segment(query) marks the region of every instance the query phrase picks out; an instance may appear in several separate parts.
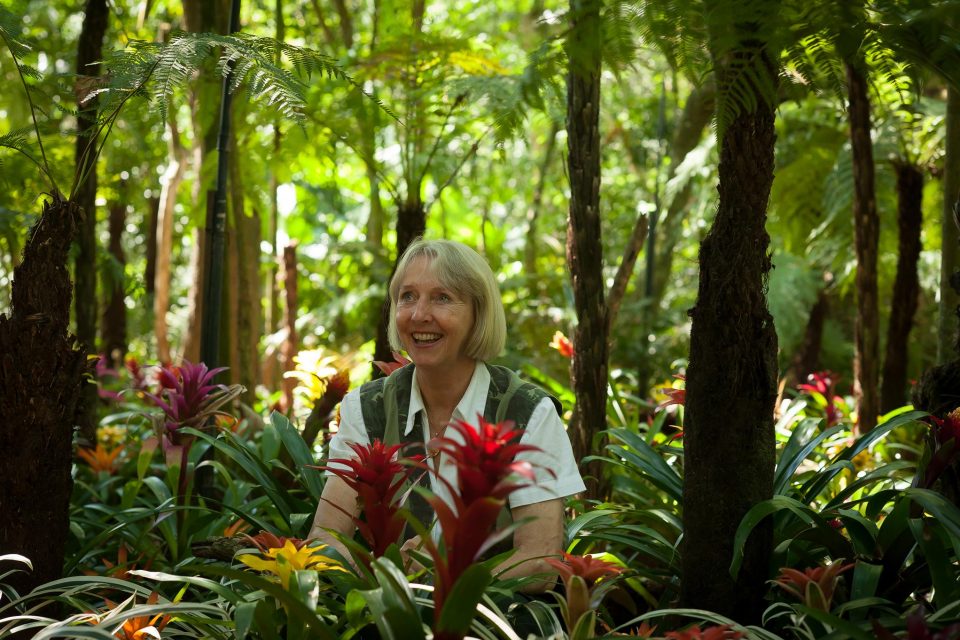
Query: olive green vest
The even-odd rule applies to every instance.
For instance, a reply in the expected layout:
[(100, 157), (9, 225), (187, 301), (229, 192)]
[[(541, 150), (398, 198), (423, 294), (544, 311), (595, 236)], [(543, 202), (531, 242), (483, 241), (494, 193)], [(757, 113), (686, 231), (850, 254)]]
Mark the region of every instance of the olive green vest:
[[(378, 438), (387, 445), (404, 444), (403, 456), (411, 456), (424, 453), (423, 430), (419, 418), (408, 434), (402, 432), (406, 427), (415, 366), (411, 364), (396, 370), (387, 377), (377, 379), (362, 385), (359, 391), (363, 419), (370, 442)], [(483, 416), (486, 421), (494, 423), (512, 419), (515, 429), (525, 429), (534, 410), (543, 398), (550, 397), (559, 415), (562, 415), (562, 407), (559, 401), (534, 384), (522, 381), (512, 370), (502, 366), (485, 364), (490, 374), (490, 382)], [(419, 494), (412, 492), (407, 506), (425, 526), (429, 526), (433, 518), (433, 510)], [(424, 473), (417, 478), (422, 485), (427, 486)]]

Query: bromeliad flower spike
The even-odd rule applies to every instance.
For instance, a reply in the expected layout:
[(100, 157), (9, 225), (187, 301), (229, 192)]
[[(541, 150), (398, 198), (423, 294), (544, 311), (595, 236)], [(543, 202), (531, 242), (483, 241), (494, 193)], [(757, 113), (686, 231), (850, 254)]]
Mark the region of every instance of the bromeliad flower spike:
[(333, 473), (345, 481), (357, 494), (363, 518), (353, 518), (358, 530), (371, 549), (374, 557), (381, 557), (391, 544), (397, 542), (404, 529), (405, 521), (400, 512), (398, 495), (406, 479), (405, 467), (397, 457), (402, 445), (385, 446), (378, 438), (373, 443), (365, 445), (353, 443), (349, 446), (356, 454), (355, 458), (330, 459), (328, 465), (316, 468)]
[(226, 369), (222, 367), (210, 370), (204, 363), (193, 364), (185, 359), (179, 367), (162, 367), (157, 377), (162, 389), (156, 394), (145, 393), (163, 412), (163, 419), (156, 421), (166, 444), (177, 445), (186, 444), (180, 431), (184, 427), (203, 428), (209, 418), (217, 413), (220, 407), (236, 397), (245, 389), (240, 385), (227, 386), (220, 384), (211, 384), (213, 377)]
[[(433, 506), (442, 530), (443, 552), (429, 539), (423, 544), (434, 560), (435, 572), (434, 608), (436, 621), (441, 620), (447, 596), (460, 577), (489, 547), (500, 539), (495, 525), (510, 493), (533, 483), (535, 479), (532, 464), (515, 458), (521, 452), (538, 451), (537, 447), (519, 444), (524, 431), (513, 429), (513, 421), (491, 424), (478, 415), (479, 424), (476, 429), (466, 422), (458, 421), (452, 424), (450, 429), (461, 436), (462, 442), (447, 436), (432, 440), (431, 447), (446, 454), (456, 466), (458, 477), (457, 486), (452, 488), (453, 508), (437, 496), (430, 496), (426, 499)], [(459, 635), (437, 627), (435, 638), (453, 638)]]

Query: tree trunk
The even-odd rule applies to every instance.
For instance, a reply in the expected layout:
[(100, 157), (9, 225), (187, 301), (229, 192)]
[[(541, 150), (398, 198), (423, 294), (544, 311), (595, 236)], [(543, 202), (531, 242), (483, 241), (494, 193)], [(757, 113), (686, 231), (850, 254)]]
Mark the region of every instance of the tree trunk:
[(538, 269), (537, 265), (538, 253), (538, 248), (541, 242), (538, 224), (549, 174), (549, 170), (555, 154), (557, 137), (559, 130), (559, 124), (552, 123), (546, 138), (542, 159), (537, 174), (537, 180), (526, 217), (527, 221), (527, 230), (524, 247), (524, 267), (525, 275), (529, 278), (531, 286), (536, 286), (541, 280), (537, 277)]
[[(608, 363), (608, 311), (604, 297), (603, 260), (601, 240), (599, 118), (601, 58), (600, 0), (571, 0), (571, 27), (567, 43), (569, 66), (567, 82), (567, 130), (570, 189), (566, 253), (571, 276), (577, 320), (574, 336), (574, 353), (571, 365), (571, 380), (576, 399), (569, 431), (576, 459), (602, 451), (601, 432), (606, 429), (607, 369)], [(601, 466), (594, 461), (585, 470), (589, 498), (601, 498), (605, 492)]]
[(0, 470), (0, 549), (5, 553), (19, 553), (33, 560), (33, 572), (9, 575), (4, 581), (22, 593), (61, 576), (69, 525), (69, 504), (72, 488), (71, 470), (73, 429), (79, 416), (87, 353), (68, 332), (72, 291), (66, 267), (68, 251), (82, 215), (79, 207), (54, 192), (52, 202), (44, 202), (43, 213), (29, 235), (22, 262), (13, 275), (11, 316), (0, 315), (0, 450), (5, 454)]
[(904, 163), (896, 165), (898, 206), (899, 252), (888, 329), (881, 390), (881, 412), (886, 413), (907, 403), (908, 382), (907, 377), (909, 336), (918, 304), (920, 289), (917, 267), (921, 250), (923, 174), (916, 166)]
[(859, 434), (869, 432), (876, 424), (879, 411), (879, 336), (877, 262), (879, 231), (879, 221), (876, 209), (869, 95), (866, 78), (861, 70), (851, 61), (845, 61), (847, 81), (854, 189), (853, 209), (855, 236), (857, 306), (854, 336), (854, 393), (858, 418), (856, 429)]
[[(668, 201), (666, 213), (658, 226), (656, 243), (659, 248), (655, 253), (653, 280), (652, 309), (658, 309), (671, 277), (673, 258), (677, 244), (682, 235), (682, 224), (691, 208), (691, 197), (694, 185), (693, 181), (689, 181)], [(668, 181), (673, 178), (677, 167), (683, 162), (687, 155), (697, 147), (710, 123), (714, 111), (716, 92), (715, 82), (711, 76), (704, 83), (693, 90), (688, 97), (671, 142)]]
[(172, 114), (168, 123), (168, 144), (167, 167), (161, 179), (161, 185), (157, 223), (154, 277), (154, 330), (157, 359), (162, 363), (172, 363), (166, 316), (170, 306), (171, 262), (173, 251), (173, 236), (176, 200), (180, 185), (185, 175), (186, 161), (186, 152), (179, 140), (179, 132)]
[[(259, 340), (261, 333), (261, 292), (259, 270), (260, 265), (261, 219), (254, 207), (249, 214), (245, 211), (243, 183), (236, 158), (241, 157), (236, 153), (232, 153), (229, 185), (232, 204), (231, 222), (235, 225), (235, 244), (237, 260), (237, 276), (235, 292), (237, 299), (237, 313), (230, 318), (235, 327), (237, 358), (237, 368), (232, 372), (234, 381), (244, 385), (247, 391), (241, 398), (252, 407), (256, 399), (255, 391), (259, 381)], [(236, 137), (232, 136), (231, 146), (236, 148)]]
[(820, 354), (821, 350), (824, 325), (829, 311), (829, 297), (825, 286), (818, 294), (817, 300), (811, 309), (802, 340), (785, 375), (784, 387), (791, 388), (804, 382), (810, 374), (819, 370)]
[[(661, 218), (652, 244), (655, 248), (652, 255), (647, 256), (648, 271), (644, 277), (652, 284), (642, 320), (645, 325), (643, 335), (654, 335), (661, 303), (672, 274), (673, 257), (682, 233), (683, 222), (690, 210), (694, 184), (691, 179), (666, 203), (666, 212)], [(669, 154), (670, 159), (667, 182), (674, 177), (676, 169), (699, 143), (713, 116), (715, 97), (715, 84), (712, 77), (693, 90), (688, 97), (671, 142)], [(638, 394), (645, 398), (649, 393), (652, 373), (650, 358), (644, 357), (637, 366)], [(651, 259), (654, 272), (649, 273)]]
[(113, 203), (109, 208), (109, 252), (120, 267), (121, 274), (119, 279), (111, 279), (112, 290), (104, 292), (107, 298), (101, 319), (101, 344), (110, 366), (114, 368), (122, 367), (127, 350), (127, 318), (125, 302), (125, 279), (122, 274), (126, 261), (122, 243), (122, 237), (126, 222), (126, 200), (123, 196), (126, 189), (122, 189), (120, 200)]
[[(687, 371), (684, 440), (683, 524), (681, 606), (706, 609), (726, 615), (742, 623), (757, 622), (762, 614), (772, 533), (768, 522), (756, 528), (745, 548), (743, 563), (736, 580), (729, 575), (735, 531), (750, 508), (772, 496), (775, 453), (773, 414), (777, 392), (777, 336), (764, 294), (771, 264), (765, 220), (774, 167), (775, 112), (768, 100), (755, 88), (756, 111), (739, 113), (729, 124), (720, 142), (719, 203), (714, 223), (701, 245), (698, 296), (691, 315), (690, 359)], [(728, 54), (731, 60), (715, 58), (718, 93), (737, 72), (736, 62), (758, 54), (754, 47)], [(768, 83), (776, 84), (776, 62), (763, 52), (759, 73), (769, 73)], [(741, 42), (763, 36), (744, 25)]]
[[(295, 367), (293, 359), (298, 351), (298, 337), (296, 329), (297, 305), (297, 264), (296, 245), (287, 245), (283, 251), (283, 261), (285, 304), (285, 319), (286, 335), (281, 348), (282, 372), (292, 371)], [(293, 406), (293, 391), (297, 383), (295, 379), (285, 377), (282, 384), (283, 394), (283, 408), (285, 412), (291, 410)]]
[(960, 222), (954, 212), (960, 210), (960, 148), (960, 90), (951, 86), (947, 89), (946, 134), (943, 175), (943, 210), (941, 220), (941, 257), (939, 314), (937, 334), (937, 362), (943, 364), (958, 358), (958, 316), (960, 316), (960, 294), (950, 285), (951, 277), (960, 267), (958, 260), (958, 252), (960, 245)]
[[(92, 352), (96, 352), (97, 314), (98, 310), (96, 292), (96, 204), (97, 182), (96, 158), (97, 136), (97, 97), (87, 97), (85, 89), (93, 88), (93, 82), (99, 76), (103, 42), (109, 14), (106, 0), (87, 0), (77, 53), (78, 96), (77, 137), (75, 145), (76, 185), (71, 195), (71, 201), (78, 205), (83, 213), (77, 236), (77, 251), (75, 259), (75, 309), (77, 338)], [(90, 443), (96, 441), (96, 387), (91, 384), (84, 388), (83, 415), (80, 420), (79, 437), (81, 442)]]
[[(391, 274), (391, 278), (396, 268), (396, 264), (408, 246), (418, 237), (424, 235), (426, 224), (426, 214), (423, 202), (419, 192), (419, 185), (414, 190), (407, 199), (398, 209), (397, 226), (396, 232), (397, 238), (397, 257)], [(378, 324), (374, 360), (385, 361), (389, 362), (393, 360), (392, 353), (387, 335), (387, 329), (389, 321), (390, 300), (388, 292), (382, 305)], [(376, 367), (372, 367), (375, 377), (380, 373)], [(414, 188), (412, 184), (407, 188)]]
[(155, 292), (155, 281), (157, 254), (157, 243), (160, 201), (159, 197), (150, 197), (147, 201), (148, 211), (145, 252), (144, 287), (147, 295), (153, 296)]

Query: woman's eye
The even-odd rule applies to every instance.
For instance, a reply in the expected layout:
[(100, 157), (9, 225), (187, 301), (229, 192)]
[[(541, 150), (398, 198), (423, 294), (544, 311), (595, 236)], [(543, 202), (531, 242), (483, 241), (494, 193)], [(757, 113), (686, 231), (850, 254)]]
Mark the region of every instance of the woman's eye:
[(411, 302), (415, 299), (413, 293), (408, 291), (409, 292), (402, 292), (399, 297), (399, 302)]
[(436, 296), (436, 300), (441, 303), (447, 303), (452, 302), (452, 298), (447, 294), (439, 294)]

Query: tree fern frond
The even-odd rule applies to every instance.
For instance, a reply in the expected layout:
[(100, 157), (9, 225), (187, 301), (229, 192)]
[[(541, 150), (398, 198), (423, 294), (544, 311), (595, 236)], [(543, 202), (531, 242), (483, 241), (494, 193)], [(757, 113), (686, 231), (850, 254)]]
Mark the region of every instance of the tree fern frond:
[[(20, 66), (23, 72), (28, 75), (23, 69), (27, 68), (20, 62), (32, 49), (29, 45), (20, 39), (23, 21), (22, 17), (10, 11), (4, 5), (0, 4), (0, 37), (11, 54)], [(35, 74), (35, 70), (29, 70)]]
[(28, 137), (33, 131), (33, 127), (21, 127), (0, 135), (0, 147), (3, 147), (18, 151), (23, 150), (28, 143)]
[(903, 14), (894, 14), (889, 16), (876, 26), (877, 35), (900, 59), (919, 64), (935, 71), (956, 87), (960, 88), (960, 30), (949, 16), (956, 16), (960, 8), (960, 3), (953, 2), (935, 4), (927, 9)]
[(635, 60), (638, 42), (639, 42), (637, 24), (638, 11), (635, 3), (626, 1), (619, 1), (606, 4), (601, 12), (601, 30), (603, 42), (603, 65), (617, 73)]

